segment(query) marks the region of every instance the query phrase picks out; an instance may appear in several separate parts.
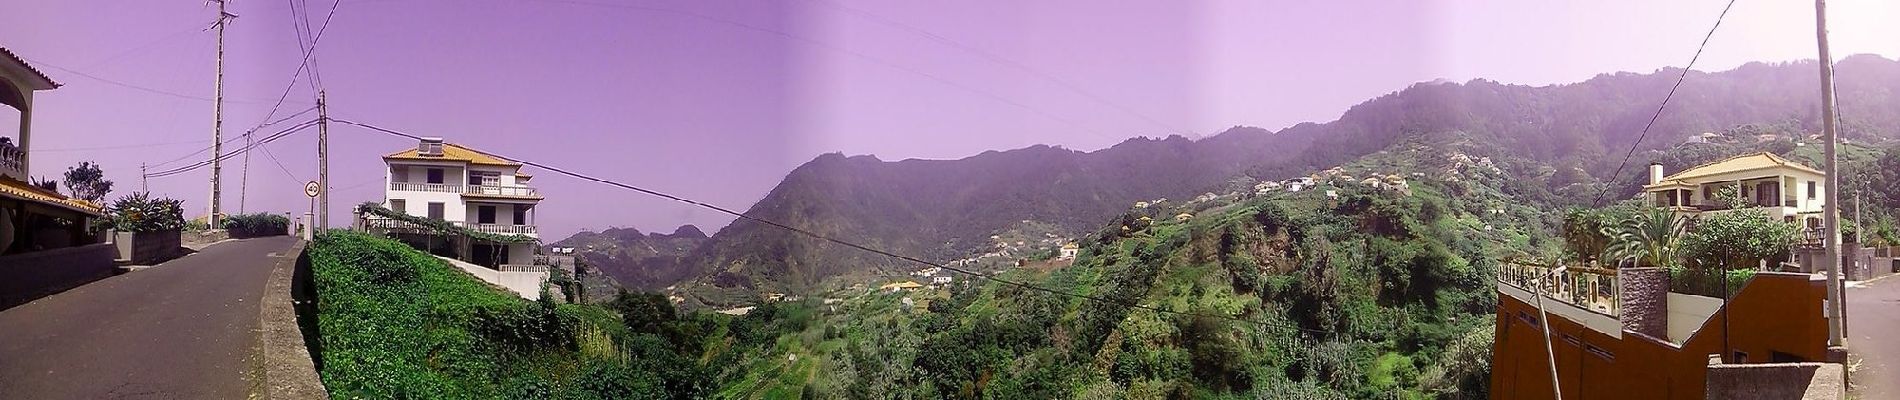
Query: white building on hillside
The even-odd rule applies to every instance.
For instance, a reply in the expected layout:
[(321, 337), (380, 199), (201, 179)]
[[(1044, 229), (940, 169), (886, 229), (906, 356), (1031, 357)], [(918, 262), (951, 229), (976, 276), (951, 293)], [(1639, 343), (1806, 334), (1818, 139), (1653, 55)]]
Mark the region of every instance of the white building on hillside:
[[(534, 187), (528, 186), (531, 176), (520, 171), (521, 164), (505, 160), (462, 146), (446, 143), (441, 138), (422, 138), (416, 147), (385, 155), (386, 189), (384, 207), (408, 215), (440, 220), (478, 232), (502, 235), (519, 235), (539, 239), (534, 223), (536, 206), (543, 198)], [(533, 242), (496, 243), (472, 241), (467, 253), (470, 262), (485, 266), (518, 265), (533, 265), (536, 246)]]
[(1643, 188), (1655, 206), (1668, 207), (1685, 214), (1719, 213), (1733, 209), (1735, 205), (1726, 203), (1717, 194), (1726, 191), (1739, 196), (1739, 207), (1763, 209), (1772, 217), (1813, 227), (1819, 225), (1825, 191), (1825, 176), (1821, 171), (1774, 154), (1765, 152), (1739, 155), (1665, 176), (1662, 165), (1651, 165), (1649, 184)]

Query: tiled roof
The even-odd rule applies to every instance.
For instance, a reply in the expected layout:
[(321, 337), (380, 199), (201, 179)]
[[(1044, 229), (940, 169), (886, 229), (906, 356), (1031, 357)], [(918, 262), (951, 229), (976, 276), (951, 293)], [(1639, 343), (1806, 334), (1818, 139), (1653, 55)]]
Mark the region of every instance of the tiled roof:
[(63, 208), (94, 216), (101, 215), (102, 207), (85, 200), (68, 198), (55, 192), (50, 192), (27, 183), (8, 177), (0, 176), (0, 196), (45, 204)]
[(1664, 178), (1661, 182), (1647, 186), (1681, 185), (1692, 179), (1733, 172), (1780, 167), (1791, 168), (1816, 174), (1822, 174), (1822, 172), (1792, 160), (1767, 152), (1759, 152), (1739, 155), (1725, 159), (1691, 168)]
[(387, 160), (391, 159), (408, 160), (438, 160), (467, 162), (471, 164), (514, 167), (519, 167), (521, 164), (501, 159), (473, 149), (454, 144), (447, 143), (443, 145), (443, 154), (439, 156), (419, 156), (417, 149), (411, 148), (383, 156)]
[(60, 86), (60, 84), (49, 77), (42, 72), (35, 68), (30, 64), (4, 47), (0, 47), (0, 56), (4, 56), (5, 60), (17, 64), (54, 87)]

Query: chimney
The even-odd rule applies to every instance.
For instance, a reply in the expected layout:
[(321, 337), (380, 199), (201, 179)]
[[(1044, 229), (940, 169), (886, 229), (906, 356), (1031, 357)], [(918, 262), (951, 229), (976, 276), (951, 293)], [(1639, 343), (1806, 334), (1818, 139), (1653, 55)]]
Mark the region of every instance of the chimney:
[(1664, 176), (1663, 171), (1663, 167), (1660, 163), (1652, 162), (1649, 167), (1649, 171), (1650, 175), (1649, 184), (1655, 184), (1660, 183)]
[(419, 140), (417, 151), (418, 156), (438, 157), (443, 155), (443, 147), (444, 139), (437, 137), (424, 137)]
[(1668, 340), (1668, 307), (1669, 279), (1666, 271), (1652, 267), (1616, 269), (1619, 287), (1620, 313), (1619, 317), (1624, 330), (1643, 334), (1657, 339)]

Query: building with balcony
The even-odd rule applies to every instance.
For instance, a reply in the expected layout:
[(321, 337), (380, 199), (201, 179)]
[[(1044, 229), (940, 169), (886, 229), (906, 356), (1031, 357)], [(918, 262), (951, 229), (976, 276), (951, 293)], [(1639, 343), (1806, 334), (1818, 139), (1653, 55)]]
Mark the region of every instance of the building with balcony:
[[(462, 146), (445, 142), (439, 138), (423, 138), (412, 148), (384, 155), (387, 188), (382, 206), (393, 212), (440, 221), (475, 232), (511, 237), (539, 238), (535, 225), (535, 208), (544, 197), (529, 183), (532, 177), (520, 171), (522, 165)], [(465, 261), (497, 269), (504, 265), (532, 265), (537, 247), (534, 241), (511, 241), (473, 240), (466, 244)], [(375, 224), (391, 225), (386, 222), (369, 222)]]
[(60, 85), (6, 49), (0, 47), (0, 103), (7, 107), (0, 107), (0, 309), (27, 302), (44, 295), (60, 291), (111, 275), (117, 253), (112, 244), (101, 243), (100, 236), (88, 231), (92, 221), (103, 216), (102, 207), (92, 202), (73, 198), (30, 184), (33, 104), (35, 92), (55, 89)]
[(1686, 214), (1716, 213), (1729, 211), (1736, 208), (1719, 195), (1724, 192), (1739, 194), (1742, 208), (1760, 208), (1773, 217), (1818, 227), (1825, 197), (1825, 175), (1816, 169), (1771, 153), (1763, 152), (1739, 155), (1665, 176), (1662, 165), (1651, 164), (1649, 184), (1643, 186), (1647, 197), (1655, 206), (1668, 207)]

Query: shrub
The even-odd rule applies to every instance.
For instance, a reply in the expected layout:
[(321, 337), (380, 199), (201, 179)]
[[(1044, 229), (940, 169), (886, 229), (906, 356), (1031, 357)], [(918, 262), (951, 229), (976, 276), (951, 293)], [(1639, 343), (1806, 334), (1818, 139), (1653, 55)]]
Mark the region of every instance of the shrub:
[(287, 217), (280, 215), (265, 213), (253, 213), (228, 216), (224, 219), (223, 226), (231, 236), (241, 238), (286, 235), (290, 223)]
[(136, 192), (114, 201), (107, 211), (113, 221), (114, 229), (123, 232), (152, 232), (181, 230), (185, 225), (183, 214), (182, 201), (168, 198), (151, 198), (147, 192)]

